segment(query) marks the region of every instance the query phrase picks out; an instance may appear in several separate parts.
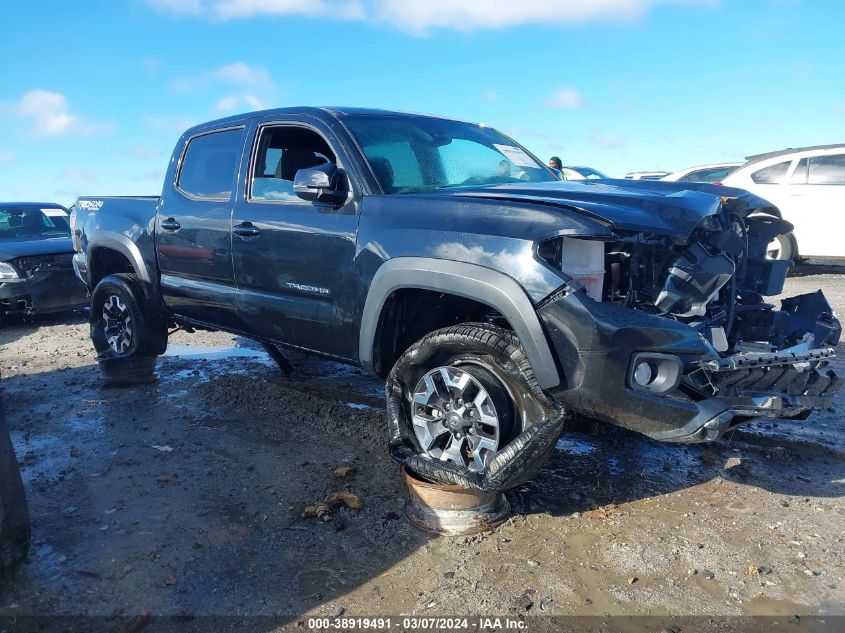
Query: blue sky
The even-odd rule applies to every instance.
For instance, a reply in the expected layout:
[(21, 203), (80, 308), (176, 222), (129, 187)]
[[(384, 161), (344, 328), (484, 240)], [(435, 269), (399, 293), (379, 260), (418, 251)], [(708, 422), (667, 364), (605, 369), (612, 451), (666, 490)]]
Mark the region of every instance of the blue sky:
[(41, 199), (70, 204), (78, 194), (157, 194), (172, 146), (186, 126), (221, 116), (266, 107), (297, 105), (358, 105), (435, 113), (483, 122), (508, 132), (542, 158), (558, 153), (566, 164), (586, 164), (616, 175), (632, 170), (675, 169), (787, 147), (845, 141), (845, 4), (836, 0), (598, 0), (587, 2), (528, 0), (81, 0), (75, 2), (35, 0), (1, 3), (0, 82), (0, 199)]

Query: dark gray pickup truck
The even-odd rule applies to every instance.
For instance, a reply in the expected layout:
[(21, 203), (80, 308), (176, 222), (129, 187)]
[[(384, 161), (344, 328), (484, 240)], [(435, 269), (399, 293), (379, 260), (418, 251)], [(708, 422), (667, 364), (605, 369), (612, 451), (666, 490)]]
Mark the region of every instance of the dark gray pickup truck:
[(168, 326), (220, 329), (257, 339), (283, 364), (280, 348), (293, 347), (361, 366), (387, 379), (390, 448), (394, 457), (428, 478), (486, 489), (509, 487), (531, 476), (561, 434), (566, 410), (598, 418), (668, 441), (712, 441), (741, 423), (759, 417), (801, 418), (830, 405), (841, 380), (827, 367), (842, 330), (822, 292), (787, 299), (777, 308), (764, 298), (781, 294), (790, 262), (767, 260), (766, 244), (792, 227), (770, 203), (745, 191), (703, 184), (612, 180), (565, 182), (511, 138), (486, 126), (435, 117), (350, 108), (291, 108), (265, 111), (211, 122), (188, 130), (176, 144), (160, 198), (80, 197), (72, 217), (77, 272), (91, 290), (91, 335), (106, 378), (126, 382), (151, 378), (156, 356), (166, 350)]

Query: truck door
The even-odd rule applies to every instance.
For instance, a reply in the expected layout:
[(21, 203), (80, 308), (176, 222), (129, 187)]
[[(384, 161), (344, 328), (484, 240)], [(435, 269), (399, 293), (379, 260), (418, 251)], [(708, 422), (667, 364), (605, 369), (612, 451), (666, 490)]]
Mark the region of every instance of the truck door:
[(353, 268), (358, 223), (357, 204), (351, 191), (346, 203), (338, 208), (301, 200), (293, 193), (293, 179), (297, 170), (332, 161), (342, 168), (345, 161), (339, 144), (326, 128), (283, 121), (259, 124), (254, 133), (252, 154), (244, 194), (239, 196), (234, 208), (232, 244), (238, 306), (243, 320), (253, 335), (270, 340), (345, 358), (357, 358), (357, 334), (354, 317), (358, 290)]
[(200, 322), (231, 329), (240, 329), (235, 304), (235, 284), (232, 266), (231, 235), (233, 201), (245, 136), (245, 128), (240, 126), (198, 134), (186, 140), (176, 175), (166, 184), (156, 221), (157, 252), (163, 297), (168, 306), (178, 315)]

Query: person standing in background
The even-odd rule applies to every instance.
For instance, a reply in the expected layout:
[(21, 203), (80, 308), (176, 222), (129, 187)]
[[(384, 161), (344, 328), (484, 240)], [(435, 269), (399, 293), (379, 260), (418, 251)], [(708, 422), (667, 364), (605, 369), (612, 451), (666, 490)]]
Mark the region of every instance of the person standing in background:
[(548, 165), (556, 174), (560, 175), (563, 180), (567, 179), (565, 174), (562, 170), (562, 162), (559, 156), (553, 156), (549, 158)]

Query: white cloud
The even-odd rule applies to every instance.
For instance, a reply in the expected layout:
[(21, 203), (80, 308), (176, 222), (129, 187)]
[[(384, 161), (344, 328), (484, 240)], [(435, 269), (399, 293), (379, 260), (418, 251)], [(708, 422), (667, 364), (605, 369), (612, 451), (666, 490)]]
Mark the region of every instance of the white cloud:
[(3, 163), (11, 161), (14, 155), (12, 151), (8, 150), (0, 150), (0, 163)]
[(209, 87), (210, 85), (219, 84), (248, 88), (253, 91), (267, 92), (272, 90), (274, 86), (269, 70), (261, 66), (254, 66), (241, 61), (236, 61), (218, 68), (189, 77), (179, 77), (171, 81), (171, 88), (178, 92), (191, 92)]
[[(481, 2), (470, 0), (421, 0), (414, 2), (403, 0), (374, 0), (374, 8), (381, 19), (403, 30), (414, 33), (424, 33), (433, 28), (445, 28), (464, 31), (483, 29), (498, 29), (531, 23), (554, 25), (572, 24), (599, 19), (626, 21), (638, 19), (658, 4), (667, 4), (666, 0), (592, 0), (588, 2), (567, 2), (543, 0), (488, 0)], [(670, 0), (674, 4), (713, 4), (708, 0)]]
[(493, 103), (500, 100), (500, 95), (499, 91), (495, 89), (489, 88), (484, 91), (482, 96), (485, 101), (489, 103)]
[(20, 116), (31, 120), (32, 124), (31, 132), (33, 136), (42, 137), (54, 137), (64, 135), (74, 131), (78, 132), (83, 131), (83, 126), (80, 118), (70, 113), (68, 107), (68, 100), (63, 94), (40, 89), (30, 91), (24, 94), (17, 104), (16, 111)]
[(142, 59), (140, 63), (141, 68), (148, 74), (155, 74), (161, 69), (163, 65), (163, 61), (160, 57), (154, 56), (147, 56)]
[(484, 29), (500, 29), (526, 24), (563, 25), (597, 20), (630, 21), (638, 19), (659, 5), (687, 5), (712, 7), (718, 5), (719, 0), (592, 0), (588, 2), (573, 2), (562, 0), (451, 0), (171, 0), (146, 0), (150, 6), (164, 12), (180, 15), (202, 15), (219, 20), (241, 19), (265, 15), (325, 16), (340, 20), (358, 20), (385, 23), (404, 31), (420, 35), (437, 28), (469, 31)]
[(240, 94), (227, 96), (222, 98), (215, 104), (214, 109), (217, 114), (231, 114), (240, 111), (252, 111), (266, 109), (267, 106), (257, 97), (251, 94)]
[(68, 181), (79, 184), (88, 184), (96, 181), (95, 176), (88, 172), (76, 169), (68, 169), (59, 176), (58, 180)]
[(623, 136), (599, 129), (593, 131), (591, 135), (591, 139), (594, 144), (604, 149), (613, 149), (618, 148), (624, 145), (626, 140)]
[(364, 3), (357, 0), (147, 0), (148, 4), (155, 9), (169, 14), (186, 16), (205, 15), (222, 21), (265, 15), (274, 15), (329, 16), (337, 19), (348, 20), (363, 19), (367, 13)]
[(560, 88), (549, 95), (546, 101), (546, 108), (556, 108), (560, 110), (576, 110), (584, 107), (584, 98), (579, 91), (574, 88)]
[(557, 90), (548, 97), (545, 102), (546, 107), (560, 109), (577, 109), (584, 106), (585, 102), (580, 92), (573, 88), (564, 87)]
[(225, 83), (261, 88), (266, 88), (272, 86), (272, 81), (269, 73), (265, 68), (258, 66), (252, 66), (241, 61), (237, 61), (214, 70), (211, 74), (212, 78)]
[(214, 16), (223, 20), (252, 17), (259, 15), (286, 15), (327, 16), (343, 20), (352, 20), (363, 19), (367, 13), (363, 3), (355, 0), (216, 0), (208, 3)]

